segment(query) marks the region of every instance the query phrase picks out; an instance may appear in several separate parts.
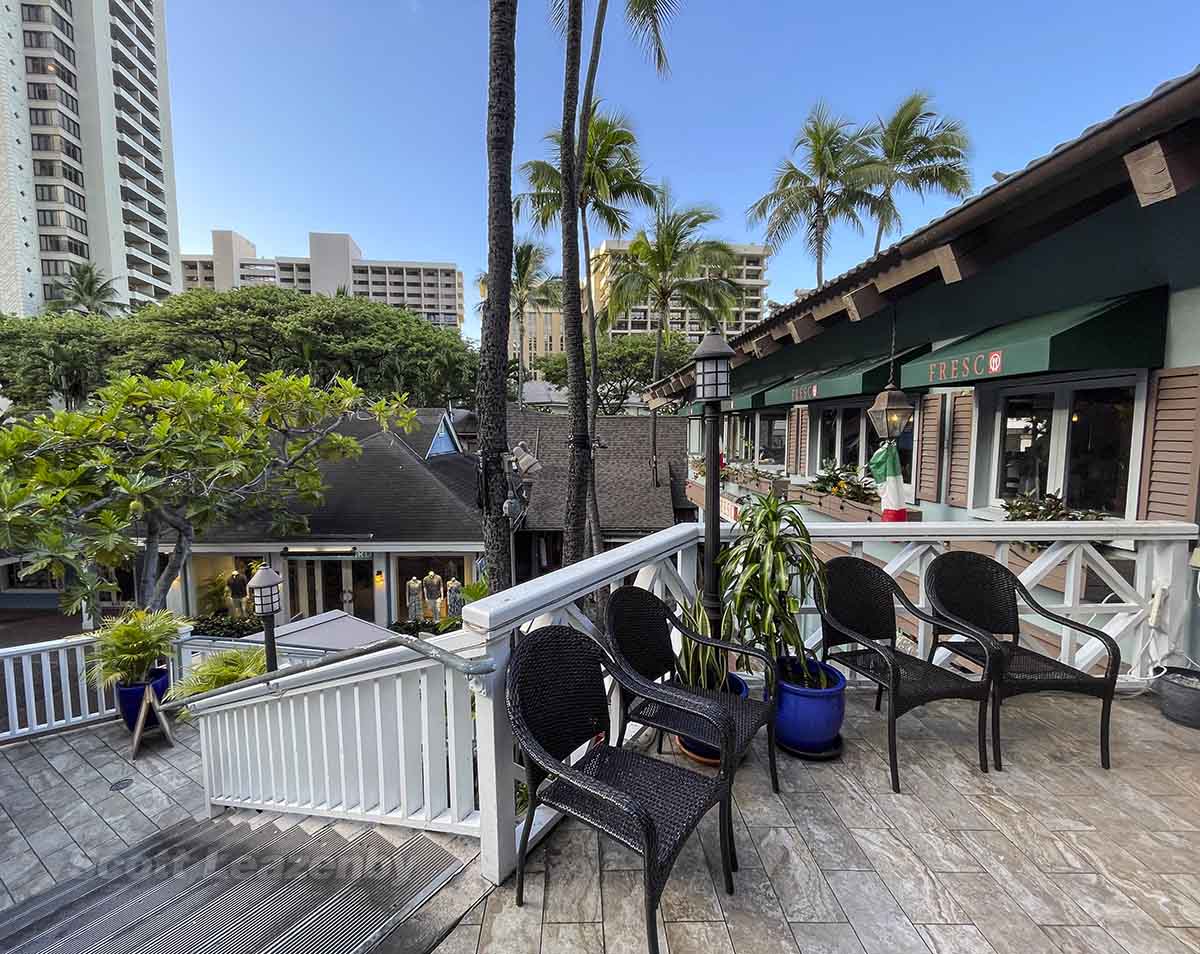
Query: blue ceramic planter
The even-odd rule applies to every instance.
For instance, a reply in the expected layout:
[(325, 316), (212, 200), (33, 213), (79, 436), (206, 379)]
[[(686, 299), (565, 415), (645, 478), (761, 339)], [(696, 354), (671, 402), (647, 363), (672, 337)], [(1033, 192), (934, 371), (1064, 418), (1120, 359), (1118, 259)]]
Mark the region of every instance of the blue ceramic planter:
[(836, 670), (820, 662), (807, 662), (810, 669), (819, 666), (831, 680), (829, 688), (812, 689), (802, 686), (796, 679), (802, 660), (794, 657), (780, 659), (781, 680), (776, 728), (776, 740), (780, 747), (795, 754), (819, 756), (836, 748), (845, 711), (845, 678)]
[[(120, 713), (130, 732), (135, 729), (138, 715), (144, 695), (145, 683), (137, 683), (128, 686), (117, 684), (117, 700)], [(152, 669), (151, 674), (151, 683), (160, 701), (163, 699), (169, 684), (169, 672), (165, 669)], [(159, 725), (153, 710), (147, 715), (146, 728)]]
[[(688, 755), (705, 764), (717, 764), (720, 760), (720, 750), (703, 742), (684, 736), (678, 736), (680, 745)], [(733, 692), (744, 698), (748, 697), (749, 689), (745, 681), (739, 676), (733, 673), (727, 673), (725, 691)]]

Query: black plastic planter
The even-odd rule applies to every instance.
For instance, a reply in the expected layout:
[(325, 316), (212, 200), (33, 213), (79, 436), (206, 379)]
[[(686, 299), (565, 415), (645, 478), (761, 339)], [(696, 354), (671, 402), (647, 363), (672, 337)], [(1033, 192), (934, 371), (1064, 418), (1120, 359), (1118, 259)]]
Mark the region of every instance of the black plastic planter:
[(1163, 715), (1170, 720), (1188, 727), (1200, 729), (1200, 670), (1177, 667), (1164, 667), (1164, 673), (1157, 681), (1155, 687), (1160, 697), (1160, 705)]

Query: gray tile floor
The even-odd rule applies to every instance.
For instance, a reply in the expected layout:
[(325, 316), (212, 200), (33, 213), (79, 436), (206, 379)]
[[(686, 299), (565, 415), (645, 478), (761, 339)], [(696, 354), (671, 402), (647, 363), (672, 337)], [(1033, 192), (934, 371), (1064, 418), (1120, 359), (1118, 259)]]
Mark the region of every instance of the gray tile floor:
[[(892, 794), (887, 774), (885, 723), (871, 708), (873, 693), (850, 693), (844, 758), (821, 767), (781, 757), (781, 794), (771, 793), (761, 747), (738, 772), (735, 793), (738, 855), (742, 866), (732, 898), (721, 891), (715, 818), (709, 818), (681, 856), (659, 910), (662, 949), (673, 954), (1180, 954), (1200, 951), (1200, 733), (1163, 721), (1149, 697), (1123, 701), (1114, 710), (1113, 771), (1100, 770), (1096, 738), (1099, 704), (1079, 697), (1044, 695), (1013, 699), (1004, 707), (1005, 772), (979, 773), (974, 748), (974, 711), (963, 702), (936, 703), (900, 719), (901, 794)], [(639, 858), (569, 820), (560, 825), (531, 859), (524, 908), (514, 905), (512, 880), (496, 890), (443, 944), (439, 954), (641, 954), (645, 949)]]
[[(134, 763), (129, 761), (130, 734), (122, 723), (110, 722), (0, 747), (0, 910), (62, 882), (183, 819), (201, 815), (204, 809), (199, 750), (199, 732), (190, 725), (178, 723), (178, 747), (172, 748), (151, 733)], [(112, 789), (127, 779), (131, 784)]]

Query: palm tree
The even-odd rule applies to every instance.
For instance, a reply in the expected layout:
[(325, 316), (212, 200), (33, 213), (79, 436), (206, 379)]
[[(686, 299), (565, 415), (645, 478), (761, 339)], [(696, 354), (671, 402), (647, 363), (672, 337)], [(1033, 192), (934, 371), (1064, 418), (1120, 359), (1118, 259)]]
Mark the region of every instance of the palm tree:
[[(525, 238), (514, 246), (510, 305), (512, 320), (517, 328), (518, 378), (518, 405), (524, 407), (523, 388), (527, 375), (525, 358), (526, 338), (525, 315), (531, 305), (536, 315), (548, 308), (560, 307), (562, 299), (562, 280), (557, 276), (552, 276), (545, 267), (552, 251), (544, 245)], [(488, 287), (488, 275), (480, 274), (478, 281), (485, 306)]]
[[(646, 181), (637, 148), (636, 136), (628, 119), (619, 113), (601, 113), (596, 102), (588, 125), (587, 153), (582, 168), (578, 193), (582, 237), (590, 369), (588, 416), (589, 433), (595, 434), (600, 402), (599, 391), (597, 316), (592, 278), (590, 229), (593, 223), (605, 228), (610, 235), (619, 236), (629, 229), (627, 205), (653, 206), (657, 194), (655, 188)], [(520, 166), (530, 190), (516, 198), (514, 209), (519, 216), (527, 205), (534, 223), (541, 229), (547, 229), (561, 214), (561, 172), (553, 160), (532, 160)], [(593, 467), (588, 478), (588, 520), (593, 551), (598, 552), (603, 546)], [(552, 132), (544, 138), (560, 153), (560, 133)]]
[(67, 277), (54, 282), (54, 289), (61, 295), (50, 302), (49, 309), (55, 311), (74, 310), (82, 313), (109, 316), (115, 311), (124, 310), (125, 306), (119, 300), (119, 293), (113, 285), (114, 278), (105, 278), (103, 270), (91, 262), (72, 265)]
[(888, 120), (880, 119), (874, 133), (870, 157), (862, 170), (863, 177), (876, 191), (872, 212), (878, 222), (874, 251), (878, 254), (884, 234), (900, 229), (901, 218), (895, 203), (896, 192), (907, 190), (921, 196), (930, 191), (939, 191), (954, 197), (965, 197), (971, 189), (970, 173), (966, 164), (969, 139), (961, 123), (939, 115), (931, 109), (932, 99), (928, 94), (918, 91), (909, 95)]
[[(576, 562), (584, 553), (583, 541), (591, 457), (592, 438), (588, 429), (588, 403), (581, 331), (582, 312), (578, 288), (579, 254), (576, 220), (580, 203), (581, 176), (576, 172), (584, 166), (588, 150), (590, 119), (608, 4), (607, 0), (598, 0), (581, 103), (579, 99), (583, 9), (582, 0), (551, 0), (552, 18), (565, 37), (564, 89), (559, 164), (561, 174), (562, 270), (567, 279), (564, 286), (563, 317), (568, 379), (568, 402), (572, 433), (564, 527), (563, 563)], [(626, 0), (626, 17), (633, 36), (648, 51), (660, 75), (668, 69), (663, 34), (665, 24), (678, 6), (679, 0)]]
[(803, 231), (806, 244), (816, 263), (816, 287), (822, 287), (824, 261), (830, 249), (832, 228), (840, 222), (862, 231), (860, 213), (873, 209), (873, 199), (863, 175), (872, 142), (871, 131), (853, 127), (847, 120), (832, 115), (826, 105), (819, 102), (811, 111), (791, 150), (802, 154), (800, 165), (786, 158), (776, 171), (771, 190), (750, 207), (747, 214), (751, 223), (766, 222), (766, 243), (776, 245), (784, 243), (799, 231)]
[(489, 76), (486, 131), (488, 169), (488, 304), (481, 322), (481, 342), (476, 400), (479, 432), (479, 453), (483, 479), (483, 531), (489, 586), (493, 593), (511, 586), (509, 521), (502, 510), (509, 491), (501, 457), (508, 451), (506, 416), (509, 324), (514, 235), (512, 211), (512, 158), (515, 117), (515, 44), (517, 0), (490, 0), (489, 33)]
[[(702, 237), (703, 230), (718, 219), (718, 212), (706, 206), (676, 207), (668, 190), (663, 188), (654, 204), (652, 231), (639, 230), (626, 251), (617, 254), (605, 263), (610, 275), (609, 314), (614, 315), (645, 301), (657, 313), (656, 344), (652, 373), (654, 381), (660, 377), (663, 340), (668, 327), (670, 311), (673, 306), (695, 311), (712, 327), (717, 327), (728, 314), (739, 293), (737, 284), (724, 274), (737, 261), (733, 250), (726, 242)], [(657, 411), (651, 410), (651, 465), (656, 487), (658, 482), (657, 437)]]

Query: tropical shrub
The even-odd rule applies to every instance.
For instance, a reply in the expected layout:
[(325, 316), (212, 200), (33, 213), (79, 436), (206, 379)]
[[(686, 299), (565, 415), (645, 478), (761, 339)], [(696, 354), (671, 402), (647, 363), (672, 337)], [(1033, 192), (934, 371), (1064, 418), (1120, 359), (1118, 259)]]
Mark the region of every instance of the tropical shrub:
[(225, 615), (214, 614), (193, 619), (192, 624), (193, 634), (222, 639), (238, 639), (261, 632), (263, 627), (261, 621), (256, 618), (245, 618), (241, 619)]
[[(190, 669), (186, 675), (169, 689), (166, 697), (167, 701), (179, 701), (266, 673), (265, 650), (259, 647), (247, 647), (223, 650), (207, 657)], [(186, 717), (186, 709), (180, 714)]]
[(1044, 493), (1039, 496), (1034, 490), (1002, 502), (1007, 521), (1029, 520), (1048, 521), (1073, 521), (1102, 520), (1106, 515), (1099, 511), (1088, 509), (1074, 509), (1068, 506), (1061, 497), (1053, 493)]
[(183, 621), (169, 610), (151, 611), (135, 609), (105, 624), (98, 632), (94, 655), (89, 662), (89, 676), (96, 687), (127, 686), (148, 682), (151, 671), (169, 657), (172, 651), (172, 642), (178, 635)]
[(822, 465), (820, 473), (809, 482), (808, 488), (819, 493), (830, 494), (848, 500), (864, 503), (877, 503), (879, 498), (872, 478), (851, 465), (838, 466), (833, 460), (826, 460)]

